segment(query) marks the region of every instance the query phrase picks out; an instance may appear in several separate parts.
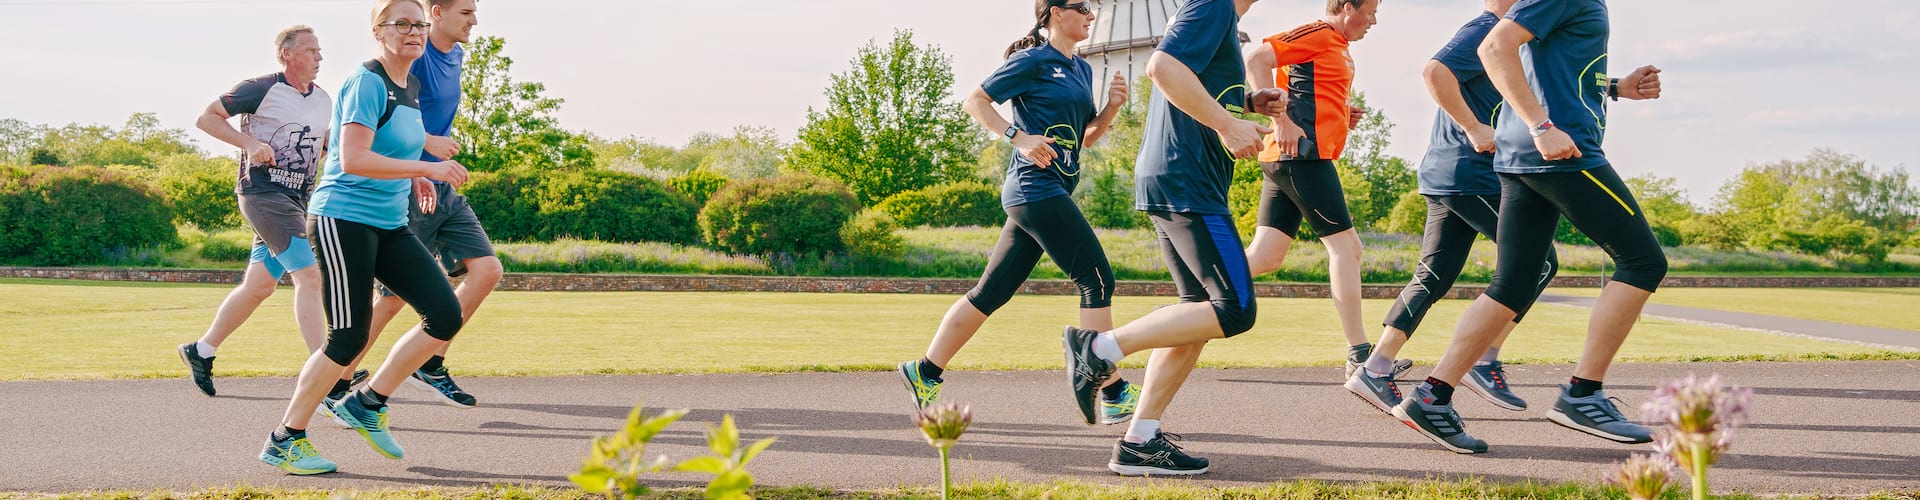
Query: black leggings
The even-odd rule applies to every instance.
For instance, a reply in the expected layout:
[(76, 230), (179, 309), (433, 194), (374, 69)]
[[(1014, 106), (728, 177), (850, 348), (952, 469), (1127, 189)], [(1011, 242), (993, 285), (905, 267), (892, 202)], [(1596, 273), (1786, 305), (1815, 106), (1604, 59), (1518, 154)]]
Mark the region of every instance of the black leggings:
[(1044, 254), (1052, 257), (1056, 265), (1072, 279), (1079, 289), (1082, 309), (1110, 308), (1114, 285), (1112, 269), (1101, 245), (1092, 228), (1070, 197), (1060, 196), (1005, 209), (1008, 217), (1002, 233), (979, 283), (965, 295), (970, 303), (984, 314), (990, 315), (1006, 304), (1025, 282)]
[(427, 334), (438, 340), (452, 340), (462, 326), (461, 306), (440, 265), (405, 225), (395, 229), (381, 229), (368, 225), (327, 217), (314, 216), (309, 219), (309, 230), (322, 273), (325, 296), (323, 302), (328, 324), (329, 334), (324, 350), (328, 358), (339, 365), (348, 365), (363, 351), (368, 342), (375, 278), (420, 313), (422, 326)]
[(1279, 229), (1290, 238), (1297, 237), (1301, 221), (1305, 220), (1318, 236), (1334, 235), (1354, 227), (1334, 162), (1326, 160), (1287, 160), (1260, 164), (1265, 178), (1257, 216), (1257, 225)]
[[(1394, 302), (1383, 324), (1396, 329), (1411, 337), (1433, 304), (1449, 292), (1471, 254), (1477, 235), (1484, 234), (1498, 243), (1499, 197), (1494, 195), (1427, 195), (1428, 215), (1423, 236), (1422, 255), (1411, 281)], [(1534, 297), (1543, 292), (1557, 272), (1557, 253), (1548, 245), (1545, 263), (1539, 271)], [(1515, 323), (1520, 322), (1526, 313), (1526, 309), (1516, 309)]]
[(1537, 296), (1537, 271), (1550, 252), (1560, 216), (1564, 215), (1573, 226), (1599, 245), (1613, 260), (1617, 270), (1610, 279), (1649, 292), (1655, 292), (1667, 272), (1667, 260), (1642, 211), (1628, 188), (1612, 168), (1605, 165), (1584, 171), (1531, 174), (1500, 174), (1503, 190), (1498, 236), (1499, 251), (1495, 273), (1486, 295), (1515, 311), (1525, 311)]
[(1164, 253), (1178, 293), (1182, 302), (1211, 302), (1224, 335), (1230, 337), (1246, 332), (1254, 326), (1257, 315), (1257, 307), (1249, 268), (1238, 231), (1229, 216), (1162, 212), (1149, 212)]

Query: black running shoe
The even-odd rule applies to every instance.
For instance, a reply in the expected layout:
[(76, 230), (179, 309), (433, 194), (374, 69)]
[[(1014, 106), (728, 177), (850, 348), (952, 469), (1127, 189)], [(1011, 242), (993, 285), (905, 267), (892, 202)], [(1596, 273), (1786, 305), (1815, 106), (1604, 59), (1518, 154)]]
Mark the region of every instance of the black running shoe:
[(215, 396), (216, 392), (211, 379), (211, 368), (215, 357), (201, 357), (197, 352), (197, 341), (179, 345), (177, 351), (184, 364), (190, 369), (190, 378), (200, 392), (209, 397)]
[(361, 369), (354, 372), (349, 383), (349, 388), (357, 387), (366, 382), (369, 378), (370, 374), (368, 370)]
[(409, 377), (408, 383), (416, 388), (433, 394), (443, 403), (457, 408), (470, 409), (477, 405), (477, 400), (462, 389), (450, 376), (447, 369), (443, 366), (434, 371), (417, 370)]
[(1463, 454), (1475, 454), (1488, 452), (1488, 444), (1467, 434), (1459, 416), (1451, 405), (1435, 405), (1430, 403), (1435, 398), (1424, 385), (1417, 388), (1411, 396), (1403, 399), (1400, 404), (1392, 408), (1390, 412), (1404, 424), (1450, 451)]
[(1109, 464), (1109, 470), (1123, 476), (1184, 476), (1204, 474), (1210, 469), (1208, 459), (1190, 456), (1179, 446), (1172, 442), (1182, 439), (1176, 434), (1161, 432), (1154, 438), (1144, 443), (1134, 444), (1122, 439), (1116, 444), (1114, 454)]
[(1116, 370), (1117, 366), (1098, 357), (1094, 352), (1092, 343), (1100, 332), (1067, 326), (1063, 333), (1063, 344), (1067, 371), (1075, 400), (1086, 425), (1094, 425), (1101, 420), (1100, 402), (1102, 385)]

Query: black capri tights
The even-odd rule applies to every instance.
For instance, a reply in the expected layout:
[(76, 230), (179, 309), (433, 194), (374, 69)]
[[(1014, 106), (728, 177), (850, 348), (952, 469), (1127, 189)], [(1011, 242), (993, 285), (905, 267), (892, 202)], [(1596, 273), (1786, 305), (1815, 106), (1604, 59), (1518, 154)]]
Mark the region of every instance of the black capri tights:
[(391, 230), (333, 218), (314, 216), (309, 218), (310, 232), (322, 273), (325, 296), (323, 300), (329, 332), (324, 351), (329, 359), (342, 366), (350, 364), (368, 343), (375, 278), (418, 311), (425, 332), (437, 340), (452, 340), (462, 326), (461, 306), (440, 265), (405, 225)]
[(1185, 213), (1149, 212), (1182, 303), (1210, 301), (1225, 337), (1232, 337), (1252, 329), (1258, 316), (1251, 274), (1239, 233), (1229, 216)]
[(1006, 209), (1008, 220), (979, 283), (965, 295), (970, 303), (982, 313), (990, 315), (1006, 304), (1025, 282), (1044, 254), (1052, 257), (1055, 263), (1079, 288), (1082, 309), (1110, 308), (1114, 285), (1112, 269), (1101, 245), (1092, 228), (1070, 197), (1060, 196)]
[[(1432, 305), (1447, 294), (1455, 283), (1471, 254), (1477, 235), (1484, 234), (1498, 243), (1499, 195), (1427, 195), (1428, 214), (1422, 241), (1422, 255), (1411, 282), (1403, 289), (1390, 309), (1384, 324), (1400, 331), (1410, 337), (1419, 326)], [(1558, 265), (1556, 252), (1549, 244), (1544, 265), (1540, 266), (1534, 298), (1544, 291), (1557, 272)], [(1520, 322), (1526, 313), (1526, 309), (1516, 309), (1515, 323)]]
[(1612, 259), (1617, 269), (1610, 279), (1649, 292), (1655, 292), (1667, 273), (1667, 260), (1642, 211), (1629, 189), (1609, 165), (1581, 171), (1529, 174), (1500, 174), (1503, 190), (1498, 236), (1499, 253), (1495, 273), (1486, 295), (1515, 311), (1525, 311), (1537, 296), (1538, 271), (1551, 249), (1559, 218), (1563, 214), (1573, 226), (1599, 245)]

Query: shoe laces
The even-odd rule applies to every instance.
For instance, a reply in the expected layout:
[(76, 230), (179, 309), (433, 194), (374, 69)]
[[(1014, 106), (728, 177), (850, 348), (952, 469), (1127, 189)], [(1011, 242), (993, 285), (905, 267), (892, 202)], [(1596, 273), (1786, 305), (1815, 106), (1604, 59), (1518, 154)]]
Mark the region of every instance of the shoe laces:
[(1496, 388), (1505, 389), (1507, 388), (1503, 366), (1497, 362), (1488, 366), (1488, 370), (1489, 377)]
[(1619, 406), (1625, 405), (1625, 402), (1619, 398), (1610, 396), (1603, 402), (1602, 409), (1621, 422), (1630, 422), (1619, 409)]
[(297, 461), (309, 457), (317, 457), (318, 453), (311, 441), (303, 437), (295, 440), (291, 442), (283, 449), (289, 461)]
[(1169, 432), (1161, 431), (1156, 438), (1168, 447), (1184, 454), (1184, 448), (1174, 442), (1184, 440), (1181, 435)]

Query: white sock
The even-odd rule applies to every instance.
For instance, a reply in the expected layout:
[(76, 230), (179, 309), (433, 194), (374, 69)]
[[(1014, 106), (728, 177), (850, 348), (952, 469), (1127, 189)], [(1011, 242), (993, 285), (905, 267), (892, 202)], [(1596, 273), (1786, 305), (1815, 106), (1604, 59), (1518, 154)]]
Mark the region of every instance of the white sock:
[(198, 355), (203, 358), (210, 358), (215, 356), (217, 348), (202, 341), (196, 341), (195, 346)]
[(1394, 367), (1394, 362), (1387, 358), (1376, 352), (1369, 357), (1364, 366), (1364, 368), (1368, 375), (1376, 378), (1388, 376)]
[(1102, 332), (1094, 340), (1092, 344), (1093, 351), (1096, 356), (1105, 361), (1113, 363), (1117, 363), (1124, 358), (1124, 354), (1117, 342), (1117, 338), (1111, 332)]
[(1127, 442), (1137, 444), (1144, 443), (1154, 438), (1159, 434), (1160, 422), (1157, 420), (1134, 418), (1131, 422), (1124, 438)]

